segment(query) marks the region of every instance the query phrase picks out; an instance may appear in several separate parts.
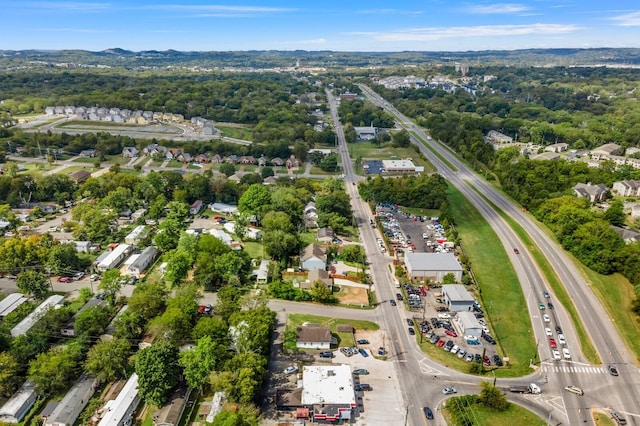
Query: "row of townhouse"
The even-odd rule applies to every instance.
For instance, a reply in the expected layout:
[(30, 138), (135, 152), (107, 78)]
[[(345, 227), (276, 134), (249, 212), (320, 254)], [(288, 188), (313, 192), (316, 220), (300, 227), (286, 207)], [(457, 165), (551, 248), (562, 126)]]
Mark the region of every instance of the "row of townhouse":
[[(45, 114), (49, 116), (58, 115), (66, 115), (73, 118), (81, 120), (100, 121), (144, 125), (161, 122), (170, 123), (186, 123), (183, 114), (164, 112), (157, 112), (137, 110), (134, 111), (126, 109), (98, 107), (68, 106), (50, 106), (45, 108)], [(216, 131), (212, 121), (199, 117), (193, 117), (190, 122), (194, 129), (198, 131), (201, 135), (214, 135)]]

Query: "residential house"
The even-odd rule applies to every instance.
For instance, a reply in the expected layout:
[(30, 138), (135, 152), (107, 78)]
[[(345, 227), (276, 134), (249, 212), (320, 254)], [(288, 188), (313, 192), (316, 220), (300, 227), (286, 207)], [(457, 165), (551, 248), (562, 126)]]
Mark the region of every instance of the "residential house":
[(631, 244), (640, 241), (640, 232), (634, 229), (625, 228), (611, 225), (611, 227), (615, 232), (619, 234), (622, 239), (624, 240), (625, 244)]
[(258, 165), (258, 166), (263, 167), (267, 165), (267, 161), (266, 156), (265, 158), (263, 154), (257, 161)]
[(78, 316), (90, 308), (96, 306), (106, 306), (106, 301), (96, 298), (92, 298), (77, 311), (70, 320), (61, 327), (60, 332), (61, 336), (74, 337), (75, 335), (75, 322)]
[(178, 148), (169, 148), (166, 153), (165, 158), (168, 160), (177, 159), (177, 157), (181, 154), (181, 150)]
[(631, 206), (631, 216), (635, 218), (636, 217), (640, 217), (640, 204), (635, 204)]
[(615, 163), (617, 167), (618, 166), (623, 166), (627, 164), (627, 157), (616, 155), (611, 155), (606, 158), (606, 159)]
[(558, 153), (561, 152), (567, 151), (569, 145), (566, 143), (554, 143), (556, 144), (552, 144), (545, 147), (545, 151)]
[(211, 229), (207, 232), (213, 236), (217, 238), (227, 245), (231, 245), (233, 242), (233, 240), (231, 236), (223, 230), (215, 229)]
[(277, 182), (277, 178), (274, 176), (269, 176), (263, 180), (263, 184), (266, 185), (275, 185)]
[(318, 218), (317, 209), (314, 201), (310, 201), (305, 205), (304, 210), (304, 214), (305, 218), (312, 219), (316, 219)]
[(49, 116), (55, 114), (55, 107), (50, 106), (45, 108), (45, 114)]
[(315, 244), (310, 244), (302, 251), (300, 262), (303, 269), (310, 271), (317, 269), (326, 269), (327, 257), (323, 249), (319, 246)]
[(224, 159), (218, 154), (216, 154), (211, 157), (211, 163), (218, 164), (220, 164), (224, 162)]
[(224, 162), (234, 164), (238, 163), (238, 156), (234, 154), (231, 155), (225, 158)]
[(259, 284), (266, 284), (268, 279), (269, 265), (270, 262), (267, 260), (262, 260), (260, 263), (259, 268), (253, 271), (252, 275), (256, 276), (256, 283)]
[(511, 143), (513, 142), (513, 138), (495, 130), (492, 130), (488, 132), (487, 136), (492, 142), (497, 143)]
[(208, 136), (214, 135), (216, 132), (214, 125), (211, 123), (207, 123), (202, 127), (201, 131), (203, 135)]
[(640, 196), (640, 180), (624, 180), (615, 182), (612, 187), (612, 192), (617, 195), (625, 197)]
[(135, 147), (124, 147), (122, 151), (122, 154), (124, 158), (134, 158), (139, 156), (139, 150)]
[(300, 166), (301, 162), (292, 154), (286, 162), (286, 165), (288, 169), (294, 168), (298, 168)]
[(20, 423), (35, 403), (38, 397), (35, 386), (31, 381), (27, 380), (6, 402), (0, 409), (0, 422), (7, 423)]
[(584, 197), (589, 199), (593, 203), (602, 201), (606, 199), (608, 191), (608, 188), (603, 184), (596, 184), (594, 185), (590, 183), (585, 184), (583, 183), (578, 183), (572, 188), (578, 197)]
[(321, 242), (326, 243), (330, 243), (333, 241), (334, 235), (332, 228), (328, 227), (322, 227), (324, 228), (319, 228), (317, 231), (317, 235), (316, 239)]
[(592, 150), (591, 151), (591, 157), (596, 160), (603, 160), (608, 159), (608, 157), (612, 155), (616, 155), (620, 152), (621, 146), (617, 144), (613, 143), (609, 143), (601, 146)]
[(560, 154), (556, 152), (544, 152), (542, 153), (533, 155), (529, 158), (532, 160), (542, 161), (543, 160), (557, 160), (561, 158)]
[(378, 132), (378, 128), (371, 126), (357, 126), (353, 128), (356, 132), (357, 140), (364, 141), (373, 140), (377, 136)]
[(70, 179), (72, 179), (76, 184), (80, 184), (85, 182), (90, 176), (91, 178), (91, 173), (85, 170), (80, 170), (73, 172), (68, 175)]
[(321, 282), (327, 289), (332, 289), (333, 285), (333, 280), (325, 269), (316, 269), (309, 271), (307, 280), (299, 284), (300, 288), (307, 289), (312, 287), (316, 282)]
[(208, 155), (204, 153), (200, 154), (199, 154), (194, 157), (194, 161), (197, 163), (207, 163), (210, 161)]
[(195, 215), (199, 213), (203, 208), (204, 206), (204, 202), (203, 204), (202, 200), (196, 200), (190, 207), (190, 211), (189, 211), (191, 215)]
[(97, 426), (121, 426), (130, 425), (135, 423), (133, 417), (140, 400), (138, 393), (138, 376), (135, 372), (128, 380), (115, 399), (107, 401), (104, 407), (101, 411), (103, 416)]
[(157, 248), (153, 246), (149, 246), (143, 250), (137, 258), (128, 266), (127, 273), (136, 277), (139, 278), (155, 260), (159, 252)]
[(285, 163), (285, 161), (278, 157), (274, 157), (271, 161), (271, 164), (278, 167), (283, 166)]
[(331, 332), (329, 327), (321, 326), (317, 324), (310, 324), (296, 327), (296, 348), (313, 349), (330, 349), (332, 343), (336, 341), (336, 339), (332, 337)]
[(56, 407), (44, 424), (44, 426), (66, 426), (75, 424), (78, 417), (93, 395), (98, 381), (93, 377), (83, 374), (73, 387), (69, 391)]
[(90, 241), (75, 241), (75, 248), (76, 252), (81, 253), (87, 253), (91, 250), (92, 244)]
[(125, 244), (135, 245), (139, 244), (144, 238), (146, 238), (149, 232), (147, 227), (144, 225), (139, 225), (132, 230), (125, 238)]
[(254, 157), (252, 156), (241, 156), (238, 163), (243, 164), (251, 165), (255, 164), (256, 161)]
[(60, 295), (51, 295), (37, 307), (10, 331), (12, 337), (17, 337), (26, 334), (42, 317), (49, 309), (54, 309), (58, 306), (63, 304), (64, 300), (64, 296)]
[(189, 163), (193, 161), (193, 157), (190, 153), (182, 152), (177, 156), (177, 160), (184, 163)]
[(164, 406), (152, 413), (153, 425), (156, 426), (178, 426), (183, 415), (192, 389), (185, 386), (181, 386), (173, 393), (168, 402)]
[(154, 156), (156, 155), (164, 157), (166, 155), (167, 149), (165, 146), (159, 145), (155, 143), (148, 146), (143, 149), (143, 153), (146, 155)]

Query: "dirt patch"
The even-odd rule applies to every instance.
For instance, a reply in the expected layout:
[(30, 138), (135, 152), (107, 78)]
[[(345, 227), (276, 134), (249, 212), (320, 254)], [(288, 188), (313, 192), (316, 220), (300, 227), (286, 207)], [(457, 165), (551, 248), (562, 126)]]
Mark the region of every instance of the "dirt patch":
[(383, 347), (386, 349), (386, 344), (388, 340), (384, 331), (380, 330), (375, 331), (356, 331), (355, 336), (356, 341), (361, 340), (367, 340), (370, 342), (364, 345), (360, 344), (357, 345), (358, 348), (362, 348), (368, 351), (372, 355), (377, 356), (378, 348)]
[(369, 304), (367, 292), (365, 288), (346, 286), (341, 286), (340, 290), (337, 294), (338, 299), (341, 304), (363, 305), (367, 305)]

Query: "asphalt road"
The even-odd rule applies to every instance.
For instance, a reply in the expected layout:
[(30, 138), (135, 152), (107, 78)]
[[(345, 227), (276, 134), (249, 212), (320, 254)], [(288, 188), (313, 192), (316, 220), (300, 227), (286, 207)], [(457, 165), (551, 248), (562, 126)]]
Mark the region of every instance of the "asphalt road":
[[(529, 216), (467, 167), (446, 147), (433, 141), (407, 118), (367, 87), (361, 85), (364, 94), (397, 117), (404, 127), (417, 133), (454, 166), (458, 169), (454, 171), (417, 140), (412, 140), (437, 168), (439, 172), (463, 193), (487, 219), (498, 235), (508, 253), (520, 280), (527, 302), (543, 367), (550, 370), (548, 388), (561, 400), (547, 400), (543, 403), (545, 410), (566, 411), (565, 424), (593, 424), (588, 414), (590, 407), (613, 408), (625, 414), (628, 424), (640, 424), (640, 403), (637, 397), (640, 392), (640, 378), (632, 356), (628, 352), (610, 319), (572, 262), (561, 248), (545, 234)], [(556, 324), (560, 324), (569, 342), (573, 358), (571, 362), (550, 362), (547, 341), (544, 331), (545, 324), (537, 307), (538, 301), (543, 301), (542, 291), (548, 289), (535, 263), (515, 234), (486, 201), (471, 188), (469, 182), (493, 203), (520, 223), (546, 256), (570, 294), (582, 321), (604, 363), (616, 365), (621, 373), (619, 377), (613, 377), (605, 373), (586, 374), (580, 371), (589, 366), (579, 349), (571, 322), (565, 310), (555, 301), (556, 308), (552, 314), (551, 329)], [(585, 395), (581, 397), (564, 392), (563, 387), (573, 383), (584, 389)], [(519, 249), (519, 256), (512, 251), (514, 247)]]

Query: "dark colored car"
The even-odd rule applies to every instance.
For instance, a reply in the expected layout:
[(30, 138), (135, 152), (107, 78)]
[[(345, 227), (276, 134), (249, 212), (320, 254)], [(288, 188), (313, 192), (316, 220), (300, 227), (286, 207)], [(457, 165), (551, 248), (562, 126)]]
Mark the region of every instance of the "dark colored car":
[(372, 389), (372, 387), (368, 384), (356, 384), (354, 388), (355, 388), (355, 391), (371, 391)]
[(408, 325), (411, 326), (413, 326), (414, 325), (413, 320), (414, 319), (408, 318), (406, 320)]
[(398, 301), (402, 301), (403, 299), (403, 298), (402, 294), (398, 293), (397, 292), (396, 297)]
[(367, 352), (363, 349), (358, 349), (358, 352), (364, 357), (368, 357), (368, 356)]
[(409, 327), (408, 330), (410, 335), (415, 335), (415, 331), (413, 327)]
[(390, 305), (392, 306), (396, 306), (397, 304), (395, 300), (391, 299), (390, 301)]
[(334, 358), (334, 356), (333, 352), (329, 351), (323, 351), (325, 352), (320, 352), (319, 356), (322, 358)]
[(357, 341), (357, 344), (361, 345), (365, 345), (370, 343), (369, 341), (365, 339), (362, 339)]
[(515, 254), (519, 254), (519, 250), (516, 248), (513, 249), (513, 250)]
[(558, 334), (562, 334), (563, 332), (562, 333), (562, 328), (560, 326), (556, 326), (555, 329)]
[(607, 367), (610, 374), (614, 376), (618, 376), (619, 374), (617, 368), (613, 365), (608, 365), (608, 367)]
[(554, 305), (550, 302), (548, 304), (547, 302), (547, 306), (550, 310), (553, 309), (554, 309)]
[(423, 411), (425, 416), (427, 420), (431, 420), (435, 418), (434, 417), (432, 410), (428, 407), (423, 407)]

